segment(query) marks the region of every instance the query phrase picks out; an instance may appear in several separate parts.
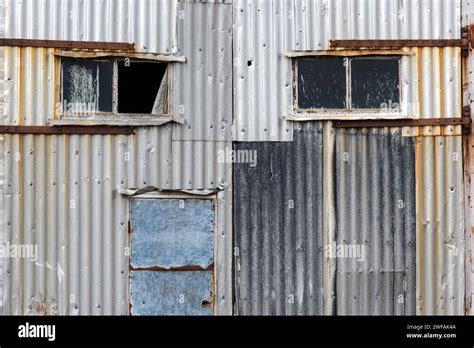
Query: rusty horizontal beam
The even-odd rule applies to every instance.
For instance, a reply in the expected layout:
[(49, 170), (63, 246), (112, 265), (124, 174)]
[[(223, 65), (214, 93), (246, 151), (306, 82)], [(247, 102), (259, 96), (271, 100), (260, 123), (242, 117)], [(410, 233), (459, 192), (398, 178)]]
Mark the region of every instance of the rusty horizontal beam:
[(24, 39), (4, 38), (0, 38), (0, 46), (25, 47), (57, 48), (68, 49), (86, 49), (109, 50), (114, 50), (133, 51), (135, 47), (134, 43), (108, 42), (80, 41), (49, 40)]
[(375, 49), (388, 48), (395, 49), (393, 48), (416, 47), (461, 47), (463, 56), (468, 57), (470, 50), (474, 45), (474, 26), (467, 26), (462, 28), (462, 34), (460, 39), (405, 39), (407, 40), (399, 39), (390, 40), (382, 39), (384, 40), (377, 39), (347, 40), (330, 40), (330, 44), (331, 48), (340, 48), (353, 49), (368, 48)]
[(448, 126), (450, 125), (457, 126), (461, 125), (470, 130), (472, 122), (471, 117), (463, 117), (459, 118), (436, 118), (414, 119), (394, 119), (386, 120), (388, 119), (374, 120), (346, 120), (334, 121), (334, 126), (338, 128), (366, 128), (389, 127), (405, 127), (428, 126)]
[(330, 40), (331, 47), (334, 48), (392, 48), (415, 47), (463, 47), (465, 43), (462, 39), (446, 39), (424, 40), (418, 40), (413, 40)]
[(212, 271), (214, 268), (214, 264), (212, 264), (207, 267), (204, 267), (192, 265), (166, 268), (157, 266), (153, 267), (138, 267), (138, 268), (130, 266), (130, 271), (183, 271)]
[(132, 134), (134, 131), (133, 127), (127, 126), (10, 126), (0, 125), (0, 134), (55, 134), (59, 135), (64, 134), (88, 134), (95, 135), (93, 134), (112, 135), (125, 135)]

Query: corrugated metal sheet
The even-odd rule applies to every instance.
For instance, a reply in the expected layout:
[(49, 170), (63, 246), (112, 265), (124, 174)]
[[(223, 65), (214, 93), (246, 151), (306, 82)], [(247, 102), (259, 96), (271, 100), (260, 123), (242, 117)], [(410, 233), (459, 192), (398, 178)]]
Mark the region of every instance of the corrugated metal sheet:
[(336, 209), (336, 246), (353, 252), (357, 251), (355, 258), (343, 252), (341, 257), (337, 257), (336, 298), (337, 315), (414, 315), (416, 311), (415, 287), (416, 281), (416, 266), (415, 143), (414, 138), (402, 138), (400, 129), (386, 129), (341, 129), (336, 132), (334, 181)]
[[(173, 126), (172, 140), (231, 141), (232, 106), (232, 7), (227, 4), (195, 3), (179, 3), (178, 29), (179, 33), (179, 55), (185, 55), (186, 63), (175, 63), (174, 76), (173, 108), (177, 118), (184, 118), (184, 125), (178, 124)], [(29, 48), (7, 48), (6, 89), (7, 108), (3, 120), (4, 124), (33, 125), (44, 125), (50, 122), (53, 117), (59, 98), (55, 89), (60, 73), (58, 62), (53, 49)], [(179, 144), (174, 144), (183, 155), (188, 152)], [(161, 129), (151, 131), (172, 134), (169, 130), (161, 131)], [(206, 145), (208, 154), (215, 152)], [(23, 17), (19, 17), (17, 25), (20, 25)], [(166, 15), (173, 16), (171, 9)], [(30, 98), (21, 98), (27, 94)], [(147, 23), (140, 23), (144, 28)], [(147, 28), (152, 32), (153, 28)]]
[(185, 119), (185, 125), (174, 125), (173, 140), (228, 141), (232, 139), (232, 55), (232, 6), (221, 4), (179, 3), (178, 30), (178, 54), (186, 56), (186, 63), (177, 65), (177, 75), (175, 108)]
[(236, 164), (234, 168), (234, 226), (235, 244), (237, 248), (235, 269), (236, 279), (236, 313), (246, 315), (283, 315), (323, 314), (323, 184), (322, 129), (321, 125), (316, 124), (305, 131), (295, 132), (295, 142), (236, 143), (235, 151), (257, 151), (257, 165), (253, 168), (247, 163)]
[[(3, 201), (4, 173), (3, 150), (3, 134), (0, 138), (0, 226), (3, 226), (3, 214), (4, 208)], [(4, 66), (5, 62), (4, 55), (4, 51), (3, 47), (0, 47), (0, 115), (3, 115), (4, 103)], [(0, 314), (4, 313), (3, 312), (3, 294), (4, 272), (4, 260), (3, 257), (0, 261)], [(0, 0), (0, 37), (3, 37), (5, 32), (5, 13), (4, 0)], [(0, 229), (0, 244), (3, 245), (4, 241), (4, 236), (2, 227)]]
[[(231, 103), (224, 103), (217, 109), (208, 108), (209, 103), (200, 102), (193, 104), (195, 100), (227, 100), (229, 90), (226, 86), (229, 73), (224, 67), (231, 64), (231, 42), (227, 28), (231, 28), (231, 6), (224, 4), (197, 4), (187, 2), (179, 5), (184, 14), (180, 28), (179, 47), (189, 55), (189, 64), (206, 75), (206, 88), (196, 88), (191, 99), (188, 88), (175, 91), (176, 111), (182, 102), (184, 106), (185, 126), (199, 130), (189, 136), (170, 123), (161, 127), (141, 127), (131, 136), (56, 136), (10, 135), (5, 137), (6, 175), (5, 194), (6, 214), (5, 231), (7, 240), (37, 243), (43, 255), (38, 265), (18, 260), (7, 260), (5, 292), (5, 314), (56, 312), (62, 314), (126, 314), (128, 310), (127, 254), (127, 198), (119, 194), (120, 190), (151, 186), (163, 189), (186, 190), (222, 190), (218, 195), (217, 223), (218, 227), (216, 279), (217, 313), (231, 313), (232, 204), (231, 197), (231, 164), (217, 161), (218, 153), (230, 147), (228, 128), (232, 112)], [(2, 124), (46, 125), (53, 112), (55, 83), (52, 50), (25, 48), (6, 48), (6, 104)], [(168, 47), (174, 39), (166, 40), (154, 32), (162, 29), (163, 36), (171, 32), (169, 19), (178, 11), (171, 2), (138, 1), (136, 9), (133, 2), (108, 2), (94, 1), (61, 2), (61, 8), (101, 9), (105, 11), (116, 11), (140, 28), (142, 40), (156, 40), (155, 47)], [(30, 39), (29, 32), (52, 33), (48, 38), (73, 38), (70, 31), (61, 30), (67, 24), (53, 25), (45, 13), (60, 17), (51, 2), (15, 1), (18, 16), (9, 15), (9, 35)], [(79, 24), (71, 20), (84, 34), (80, 39), (117, 40), (113, 28), (104, 27), (98, 37), (86, 33), (99, 31), (95, 22)], [(176, 84), (186, 86), (197, 71), (179, 67)], [(204, 42), (216, 42), (204, 48), (200, 56), (192, 57), (197, 46), (187, 47), (197, 41), (197, 36)], [(209, 15), (207, 25), (201, 24), (196, 17), (205, 13)], [(36, 21), (28, 16), (39, 11), (43, 19)], [(36, 308), (32, 302), (51, 306), (48, 310)], [(148, 26), (144, 13), (158, 22)], [(33, 31), (26, 22), (38, 23)], [(168, 23), (159, 22), (164, 15)], [(188, 20), (200, 26), (188, 25)], [(152, 15), (159, 10), (160, 16)], [(104, 295), (113, 292), (113, 297)]]
[(124, 42), (135, 43), (138, 51), (150, 53), (175, 53), (177, 49), (176, 25), (177, 15), (177, 0), (162, 0), (158, 1), (146, 0), (105, 0), (100, 1), (94, 0), (6, 0), (7, 11), (6, 22), (6, 36), (12, 38), (35, 39), (67, 40)]
[[(236, 0), (233, 5), (235, 18), (234, 41), (235, 62), (234, 67), (234, 86), (237, 97), (235, 104), (235, 139), (239, 141), (273, 141), (292, 140), (293, 123), (284, 120), (292, 113), (292, 88), (291, 59), (282, 56), (287, 51), (327, 50), (330, 39), (413, 39), (460, 38), (460, 0), (442, 0), (438, 1), (418, 0), (407, 1), (393, 0), (379, 0), (375, 1), (355, 0)], [(439, 117), (460, 116), (460, 65), (459, 50), (455, 48), (436, 49), (424, 48), (415, 56), (410, 56), (404, 63), (408, 78), (401, 87), (406, 90), (408, 103), (416, 103), (410, 106), (416, 117)], [(422, 85), (417, 90), (417, 76), (422, 78)], [(421, 99), (421, 107), (417, 102)]]
[[(473, 221), (474, 215), (474, 206), (473, 202), (474, 196), (474, 147), (474, 134), (465, 137), (464, 150), (465, 186), (465, 190), (466, 242), (466, 312), (474, 316), (474, 225)], [(463, 101), (465, 105), (469, 104), (474, 111), (474, 80), (471, 76), (474, 71), (474, 56), (471, 52), (463, 68)], [(474, 1), (470, 0), (462, 0), (462, 26), (474, 25)]]
[(459, 135), (449, 137), (420, 137), (417, 141), (417, 252), (417, 313), (422, 314), (464, 315), (465, 291), (465, 246), (464, 197), (462, 157), (462, 139)]
[[(318, 314), (359, 315), (368, 314), (403, 315), (416, 314), (415, 286), (415, 246), (415, 146), (413, 138), (402, 138), (400, 129), (388, 130), (338, 130), (331, 140), (323, 142), (323, 125), (316, 123), (299, 124), (292, 142), (236, 143), (235, 150), (257, 150), (258, 165), (254, 168), (245, 163), (235, 165), (234, 176), (235, 197), (234, 236), (238, 252), (236, 258), (236, 305), (238, 314)], [(357, 254), (337, 254), (344, 247), (357, 248)], [(331, 297), (335, 304), (323, 303)], [(328, 274), (332, 282), (322, 278)], [(335, 232), (330, 231), (335, 220)], [(324, 187), (330, 188), (323, 194)]]

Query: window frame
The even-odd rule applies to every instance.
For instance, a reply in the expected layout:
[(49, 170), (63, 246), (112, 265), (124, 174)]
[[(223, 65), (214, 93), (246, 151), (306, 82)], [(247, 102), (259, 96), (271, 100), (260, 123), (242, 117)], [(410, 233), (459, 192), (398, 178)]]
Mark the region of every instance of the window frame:
[[(393, 50), (381, 51), (365, 50), (338, 50), (336, 51), (321, 51), (293, 52), (286, 53), (285, 56), (291, 60), (291, 79), (292, 83), (290, 112), (288, 116), (284, 116), (285, 119), (292, 121), (320, 120), (363, 119), (416, 119), (418, 111), (410, 113), (407, 98), (407, 92), (403, 86), (403, 82), (407, 75), (404, 60), (407, 56), (416, 56), (416, 53), (411, 50), (407, 51)], [(346, 109), (303, 109), (298, 106), (298, 60), (303, 58), (347, 58), (349, 63), (346, 67)], [(374, 59), (389, 60), (397, 58), (399, 70), (399, 97), (398, 108), (393, 110), (381, 108), (371, 109), (360, 109), (352, 108), (351, 101), (347, 99), (352, 92), (352, 87), (350, 77), (351, 60), (358, 59)], [(410, 83), (414, 83), (412, 79)]]
[[(174, 109), (174, 91), (176, 64), (185, 61), (184, 57), (163, 56), (164, 60), (154, 57), (149, 58), (142, 54), (137, 56), (131, 55), (87, 55), (75, 54), (71, 55), (59, 53), (55, 55), (56, 62), (55, 66), (56, 88), (54, 104), (54, 111), (49, 123), (53, 125), (127, 125), (131, 126), (150, 125), (161, 125), (172, 121), (182, 123), (182, 120), (177, 119)], [(103, 112), (97, 111), (89, 113), (80, 113), (76, 114), (64, 112), (62, 103), (63, 103), (62, 91), (63, 87), (63, 60), (107, 61), (113, 63), (112, 92), (112, 112)], [(166, 64), (167, 66), (164, 78), (167, 78), (168, 92), (166, 110), (165, 114), (120, 113), (118, 113), (118, 62), (128, 59), (133, 63), (141, 62), (145, 63)], [(60, 105), (59, 111), (57, 106)]]

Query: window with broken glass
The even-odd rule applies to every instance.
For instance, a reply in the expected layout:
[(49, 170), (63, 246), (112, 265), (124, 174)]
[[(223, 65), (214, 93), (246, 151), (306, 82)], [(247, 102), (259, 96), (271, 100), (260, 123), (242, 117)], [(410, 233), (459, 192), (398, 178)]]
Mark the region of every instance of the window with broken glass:
[(296, 99), (296, 106), (298, 111), (313, 112), (333, 111), (362, 113), (378, 111), (393, 113), (400, 112), (400, 56), (374, 56), (352, 57), (326, 56), (324, 57), (306, 57), (295, 59), (296, 79), (295, 89)]
[(63, 117), (118, 116), (169, 116), (169, 63), (118, 58), (116, 59), (66, 59), (62, 61), (61, 78), (61, 98), (60, 113)]

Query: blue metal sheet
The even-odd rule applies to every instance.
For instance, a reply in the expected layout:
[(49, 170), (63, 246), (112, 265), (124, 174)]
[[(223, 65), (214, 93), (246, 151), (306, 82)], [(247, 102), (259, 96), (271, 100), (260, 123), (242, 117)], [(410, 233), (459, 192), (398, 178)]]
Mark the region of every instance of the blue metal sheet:
[(133, 271), (131, 275), (131, 311), (132, 315), (212, 315), (213, 310), (212, 289), (212, 271)]
[(131, 227), (132, 231), (131, 242), (131, 265), (135, 268), (160, 267), (166, 268), (188, 266), (198, 266), (206, 268), (213, 263), (213, 239), (214, 223), (213, 204), (212, 200), (196, 199), (132, 199), (131, 204)]

